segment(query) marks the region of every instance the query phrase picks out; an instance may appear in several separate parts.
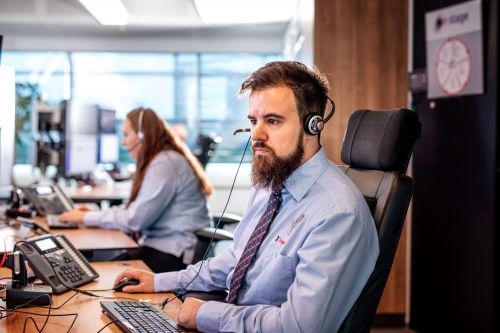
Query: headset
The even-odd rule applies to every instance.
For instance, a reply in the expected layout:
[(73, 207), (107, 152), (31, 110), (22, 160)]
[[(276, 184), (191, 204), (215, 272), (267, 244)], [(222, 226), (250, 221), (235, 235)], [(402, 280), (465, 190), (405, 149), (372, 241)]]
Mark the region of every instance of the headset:
[(142, 126), (143, 128), (143, 123), (144, 109), (141, 109), (139, 116), (138, 123), (138, 130), (137, 134), (139, 142), (140, 143), (142, 143), (144, 135), (143, 133)]
[(324, 129), (324, 125), (333, 115), (335, 111), (335, 103), (331, 97), (327, 96), (327, 98), (331, 104), (331, 110), (327, 117), (323, 119), (323, 117), (318, 113), (312, 113), (307, 116), (304, 121), (304, 130), (307, 134), (312, 135), (316, 135), (320, 133)]
[(138, 130), (137, 132), (138, 142), (130, 148), (128, 148), (129, 153), (131, 152), (141, 144), (142, 144), (144, 136), (142, 129), (143, 125), (143, 119), (144, 109), (141, 109), (139, 116), (138, 123)]

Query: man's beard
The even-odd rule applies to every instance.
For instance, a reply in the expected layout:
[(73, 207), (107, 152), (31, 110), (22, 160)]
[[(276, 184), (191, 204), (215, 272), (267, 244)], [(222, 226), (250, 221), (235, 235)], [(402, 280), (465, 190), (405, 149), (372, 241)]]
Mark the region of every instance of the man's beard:
[(254, 143), (252, 148), (265, 148), (270, 152), (270, 156), (254, 155), (252, 159), (252, 170), (251, 177), (253, 186), (257, 188), (269, 188), (273, 190), (281, 188), (286, 180), (300, 165), (304, 154), (303, 142), (303, 132), (299, 136), (295, 151), (294, 151), (289, 155), (282, 156), (284, 157), (277, 156), (275, 152), (261, 141), (257, 141)]

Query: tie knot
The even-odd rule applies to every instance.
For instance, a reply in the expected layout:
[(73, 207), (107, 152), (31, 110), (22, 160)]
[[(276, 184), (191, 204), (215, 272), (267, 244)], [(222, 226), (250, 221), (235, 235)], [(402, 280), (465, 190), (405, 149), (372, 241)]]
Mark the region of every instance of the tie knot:
[(283, 186), (278, 187), (280, 188), (274, 189), (272, 191), (272, 196), (275, 197), (280, 197), (281, 195), (281, 191), (283, 190)]

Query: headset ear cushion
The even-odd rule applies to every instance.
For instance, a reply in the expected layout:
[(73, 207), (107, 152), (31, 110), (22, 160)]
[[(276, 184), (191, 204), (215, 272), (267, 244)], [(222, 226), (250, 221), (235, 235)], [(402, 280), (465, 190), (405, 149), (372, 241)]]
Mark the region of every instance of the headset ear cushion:
[(311, 135), (315, 135), (319, 134), (322, 130), (324, 126), (323, 118), (318, 114), (317, 113), (313, 113), (313, 114), (308, 115), (304, 122), (304, 130), (307, 134)]
[(141, 110), (139, 115), (138, 124), (138, 132), (137, 134), (139, 142), (142, 143), (144, 135), (143, 132), (143, 124), (144, 110)]

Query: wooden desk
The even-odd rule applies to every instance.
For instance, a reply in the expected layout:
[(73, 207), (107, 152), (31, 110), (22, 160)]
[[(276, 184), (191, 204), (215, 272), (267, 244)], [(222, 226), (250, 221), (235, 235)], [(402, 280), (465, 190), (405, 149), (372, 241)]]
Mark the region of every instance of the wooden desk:
[(107, 200), (114, 202), (122, 202), (128, 199), (130, 195), (132, 186), (131, 182), (121, 182), (111, 185), (84, 186), (83, 187), (69, 188), (64, 189), (67, 194), (70, 198), (76, 202), (92, 202), (99, 203), (100, 201)]
[[(112, 230), (96, 228), (91, 228), (83, 226), (77, 229), (49, 229), (45, 218), (35, 216), (34, 221), (43, 228), (55, 234), (57, 233), (64, 234), (78, 250), (87, 252), (94, 251), (99, 251), (120, 250), (137, 248), (139, 245), (123, 232), (119, 230)], [(16, 239), (7, 236), (18, 236), (24, 238), (31, 237), (35, 235), (33, 231), (24, 230), (18, 226), (8, 226), (0, 228), (0, 244), (5, 238), (8, 251), (12, 249)], [(3, 244), (1, 246), (3, 252)]]
[[(121, 230), (113, 230), (87, 227), (82, 225), (77, 229), (50, 229), (51, 233), (57, 233), (64, 234), (78, 250), (83, 251), (115, 250), (126, 249), (132, 249), (138, 247), (137, 243)], [(46, 229), (49, 229), (45, 218), (36, 217), (35, 220), (39, 225)]]
[[(100, 301), (105, 301), (106, 299), (99, 299), (79, 294), (72, 299), (60, 309), (51, 311), (51, 314), (57, 314), (78, 313), (78, 317), (76, 320), (71, 332), (96, 332), (112, 320), (101, 312)], [(140, 268), (148, 270), (147, 266), (141, 261), (124, 261), (93, 263), (93, 267), (97, 270), (100, 276), (97, 280), (81, 287), (81, 289), (108, 289), (112, 287), (115, 278), (117, 274), (126, 268), (133, 267)], [(0, 332), (7, 332), (11, 333), (22, 332), (25, 319), (30, 315), (19, 313), (14, 313), (13, 315), (0, 320)], [(172, 293), (133, 294), (106, 292), (96, 292), (97, 294), (105, 296), (121, 296), (128, 297), (140, 300), (148, 300), (153, 303), (158, 304), (168, 297), (173, 297)], [(50, 317), (46, 326), (43, 332), (67, 332), (75, 316), (69, 316), (67, 317)], [(177, 321), (179, 308), (181, 303), (177, 299), (166, 305), (164, 312), (173, 319)], [(73, 291), (69, 291), (60, 295), (53, 295), (53, 307), (57, 307), (75, 293)], [(20, 311), (29, 311), (34, 313), (45, 314), (48, 312), (46, 308), (35, 308), (23, 309)], [(42, 326), (46, 318), (45, 316), (32, 316), (39, 327)], [(115, 324), (111, 324), (103, 332), (122, 332)], [(27, 328), (26, 332), (36, 332), (34, 325), (30, 322)], [(0, 269), (0, 277), (8, 275), (4, 271), (10, 271), (6, 269)], [(5, 306), (4, 302), (0, 305)]]

